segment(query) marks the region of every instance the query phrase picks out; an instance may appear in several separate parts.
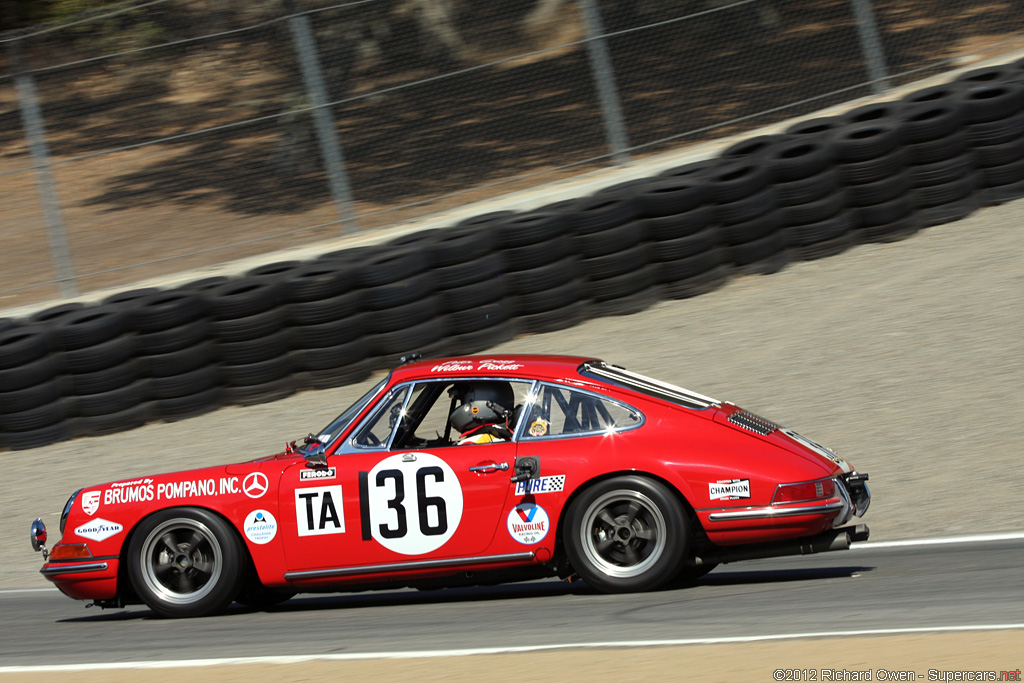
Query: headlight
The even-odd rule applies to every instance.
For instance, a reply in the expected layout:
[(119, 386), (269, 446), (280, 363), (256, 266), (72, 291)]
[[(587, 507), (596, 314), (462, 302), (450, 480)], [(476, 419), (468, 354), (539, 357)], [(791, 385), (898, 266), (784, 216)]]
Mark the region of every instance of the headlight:
[(67, 501), (63, 509), (60, 519), (59, 528), (63, 535), (67, 519), (74, 503), (82, 489), (79, 489), (73, 493)]

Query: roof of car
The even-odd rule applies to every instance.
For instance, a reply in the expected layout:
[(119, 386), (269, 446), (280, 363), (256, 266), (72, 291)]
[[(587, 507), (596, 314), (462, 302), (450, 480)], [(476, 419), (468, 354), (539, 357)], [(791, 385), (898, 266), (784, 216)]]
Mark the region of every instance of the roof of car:
[(477, 355), (415, 361), (396, 368), (393, 373), (394, 380), (401, 381), (426, 377), (488, 376), (536, 378), (547, 380), (557, 380), (567, 378), (579, 379), (578, 368), (584, 362), (595, 360), (593, 357), (533, 354), (498, 354), (496, 355)]

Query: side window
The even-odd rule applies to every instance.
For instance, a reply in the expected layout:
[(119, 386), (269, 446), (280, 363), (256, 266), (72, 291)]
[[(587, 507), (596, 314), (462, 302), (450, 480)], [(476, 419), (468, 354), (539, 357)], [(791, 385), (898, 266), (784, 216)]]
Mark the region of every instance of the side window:
[(360, 428), (353, 441), (355, 445), (364, 448), (381, 448), (387, 443), (394, 428), (404, 418), (404, 406), (409, 389), (406, 385), (386, 398), (364, 425)]
[(530, 410), (522, 439), (538, 438), (554, 436), (592, 434), (629, 428), (641, 424), (642, 418), (638, 411), (622, 404), (585, 392), (544, 384)]
[(502, 396), (502, 408), (511, 412), (508, 427), (514, 433), (516, 412), (515, 408), (523, 403), (528, 395), (531, 383), (519, 381), (505, 381), (472, 380), (452, 383), (436, 382), (418, 384), (408, 410), (412, 414), (411, 433), (400, 432), (393, 448), (436, 447), (451, 446), (459, 443), (463, 430), (458, 427), (471, 428), (479, 425), (452, 425), (451, 413), (465, 401), (467, 387), (473, 386), (480, 395), (495, 399)]

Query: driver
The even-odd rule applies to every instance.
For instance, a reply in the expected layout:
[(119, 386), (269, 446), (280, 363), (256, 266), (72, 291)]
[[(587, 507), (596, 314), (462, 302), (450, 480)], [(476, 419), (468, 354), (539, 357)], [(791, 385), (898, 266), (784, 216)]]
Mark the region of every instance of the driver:
[(511, 440), (512, 430), (509, 424), (515, 402), (513, 390), (509, 382), (470, 382), (457, 385), (452, 389), (453, 398), (462, 403), (450, 413), (449, 420), (451, 426), (460, 432), (460, 437), (455, 441), (457, 445), (493, 443)]

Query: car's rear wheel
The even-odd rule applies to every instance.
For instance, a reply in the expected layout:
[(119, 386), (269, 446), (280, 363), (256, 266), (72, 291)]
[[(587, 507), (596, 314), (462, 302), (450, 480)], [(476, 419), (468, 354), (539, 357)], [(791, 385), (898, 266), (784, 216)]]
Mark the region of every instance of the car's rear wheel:
[(128, 552), (128, 570), (131, 583), (137, 594), (149, 608), (163, 617), (190, 617), (211, 615), (222, 611), (239, 593), (243, 576), (243, 551), (236, 533), (219, 517), (205, 510), (194, 508), (178, 508), (160, 511), (143, 520), (132, 537)]
[(677, 575), (688, 543), (689, 526), (681, 504), (662, 483), (639, 476), (623, 476), (600, 482), (585, 490), (572, 504), (567, 514), (564, 535), (565, 547), (573, 568), (592, 587), (607, 592), (626, 592), (652, 590), (663, 586)]

